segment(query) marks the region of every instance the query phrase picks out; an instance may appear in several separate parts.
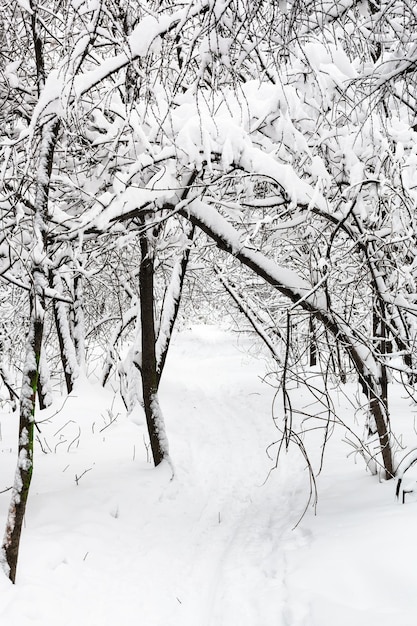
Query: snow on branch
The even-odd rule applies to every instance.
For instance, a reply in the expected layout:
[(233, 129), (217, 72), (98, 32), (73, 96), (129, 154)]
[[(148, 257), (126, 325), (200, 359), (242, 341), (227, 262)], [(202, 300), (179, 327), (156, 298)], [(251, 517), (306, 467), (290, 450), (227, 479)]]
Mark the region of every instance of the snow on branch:
[(221, 248), (226, 249), (239, 259), (245, 259), (245, 263), (250, 267), (255, 268), (257, 273), (265, 278), (295, 303), (301, 299), (314, 309), (320, 308), (327, 309), (325, 294), (316, 290), (314, 286), (304, 279), (295, 271), (281, 266), (266, 257), (262, 253), (250, 248), (245, 244), (237, 230), (215, 209), (205, 202), (198, 200), (193, 200), (183, 212), (187, 216), (211, 237), (215, 239)]
[(129, 36), (128, 41), (128, 51), (124, 52), (101, 61), (97, 68), (79, 75), (74, 79), (74, 94), (77, 99), (105, 79), (126, 66), (136, 58), (145, 57), (149, 52), (156, 40), (177, 27), (181, 27), (185, 21), (206, 11), (210, 4), (209, 0), (191, 4), (171, 14), (161, 15), (157, 17), (149, 15), (142, 19)]

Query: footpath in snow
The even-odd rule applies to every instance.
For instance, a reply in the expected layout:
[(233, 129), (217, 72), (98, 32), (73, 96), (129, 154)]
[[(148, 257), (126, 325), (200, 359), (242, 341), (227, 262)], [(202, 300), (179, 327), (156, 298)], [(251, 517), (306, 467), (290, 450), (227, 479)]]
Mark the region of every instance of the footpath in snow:
[[(303, 626), (415, 626), (417, 611), (417, 542), (415, 538), (416, 501), (402, 506), (395, 501), (393, 483), (380, 482), (349, 456), (343, 430), (334, 432), (318, 482), (319, 500), (316, 516), (311, 506), (299, 523), (310, 487), (302, 456), (293, 450), (277, 470), (265, 451), (279, 436), (271, 415), (275, 389), (262, 381), (267, 363), (247, 352), (252, 340), (210, 327), (197, 327), (177, 334), (168, 359), (161, 390), (161, 405), (165, 416), (175, 474), (173, 480), (168, 463), (154, 470), (149, 462), (143, 420), (139, 411), (128, 418), (118, 396), (84, 380), (68, 400), (57, 399), (53, 407), (38, 415), (40, 429), (33, 484), (26, 520), (15, 587), (4, 577), (0, 577), (0, 624), (7, 626)], [(0, 491), (10, 486), (14, 475), (16, 415), (0, 414)], [(4, 528), (10, 493), (0, 494), (0, 522)], [(340, 399), (340, 412), (352, 410)]]

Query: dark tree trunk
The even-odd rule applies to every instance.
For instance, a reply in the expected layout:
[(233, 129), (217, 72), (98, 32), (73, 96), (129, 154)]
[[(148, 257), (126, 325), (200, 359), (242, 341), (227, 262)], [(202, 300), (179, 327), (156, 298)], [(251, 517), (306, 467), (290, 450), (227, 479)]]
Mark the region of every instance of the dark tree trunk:
[(311, 314), (309, 317), (309, 335), (308, 339), (309, 343), (309, 367), (313, 367), (317, 365), (317, 346), (315, 334), (314, 323), (314, 319)]
[(39, 366), (39, 373), (37, 387), (37, 393), (39, 408), (41, 411), (51, 405), (51, 398), (49, 394), (49, 383), (50, 375), (48, 366), (46, 361), (43, 355), (41, 355)]
[(74, 290), (73, 297), (74, 299), (72, 313), (72, 336), (77, 360), (80, 370), (84, 370), (85, 366), (85, 330), (84, 317), (83, 294), (83, 275), (77, 274), (74, 278)]
[[(74, 387), (74, 382), (78, 375), (78, 367), (75, 347), (71, 338), (70, 327), (68, 316), (68, 312), (64, 303), (55, 299), (52, 304), (55, 324), (58, 340), (61, 360), (64, 377), (66, 385), (67, 393), (70, 394)], [(52, 288), (60, 294), (62, 290), (62, 284), (60, 279), (50, 269), (49, 276), (49, 281)]]
[[(43, 301), (41, 294), (34, 294), (31, 299), (30, 321), (25, 362), (22, 381), (22, 388), (20, 405), (18, 459), (12, 495), (8, 515), (2, 549), (2, 556), (10, 581), (15, 582), (21, 534), (32, 475), (33, 466), (34, 419), (43, 331)], [(32, 272), (36, 281), (36, 272), (41, 273), (39, 268)]]
[(29, 322), (25, 362), (23, 368), (22, 387), (20, 401), (20, 410), (18, 452), (18, 458), (15, 478), (0, 557), (0, 562), (6, 570), (11, 581), (15, 582), (21, 534), (33, 469), (33, 448), (35, 409), (39, 378), (41, 354), (44, 326), (46, 273), (44, 265), (47, 247), (47, 217), (49, 188), (54, 152), (60, 124), (56, 118), (42, 126), (38, 170), (37, 175), (33, 237), (36, 251), (32, 262)]
[(153, 250), (149, 240), (149, 231), (146, 227), (146, 218), (142, 218), (141, 222), (143, 229), (140, 238), (141, 259), (139, 276), (140, 286), (141, 338), (142, 355), (141, 370), (143, 401), (152, 453), (155, 466), (159, 465), (168, 455), (168, 448), (163, 419), (158, 400), (158, 377), (155, 344), (156, 339), (155, 332), (154, 301), (154, 265)]

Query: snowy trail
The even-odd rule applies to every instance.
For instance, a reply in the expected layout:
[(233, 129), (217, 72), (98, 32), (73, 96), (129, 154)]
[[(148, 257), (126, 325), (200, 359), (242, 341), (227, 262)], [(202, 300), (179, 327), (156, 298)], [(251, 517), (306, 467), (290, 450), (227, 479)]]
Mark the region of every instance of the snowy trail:
[[(161, 390), (161, 404), (165, 415), (175, 473), (173, 481), (168, 464), (155, 469), (148, 463), (139, 416), (129, 420), (112, 394), (88, 383), (69, 399), (51, 422), (42, 423), (42, 436), (55, 453), (37, 453), (34, 482), (23, 538), (17, 585), (12, 587), (4, 576), (0, 578), (0, 623), (9, 626), (239, 626), (368, 626), (416, 625), (417, 545), (414, 538), (416, 501), (403, 508), (393, 501), (392, 486), (372, 478), (347, 458), (336, 437), (326, 458), (324, 473), (319, 478), (319, 509), (316, 518), (311, 509), (296, 528), (309, 489), (302, 459), (294, 453), (283, 457), (279, 470), (268, 474), (273, 464), (264, 451), (278, 437), (270, 415), (274, 389), (261, 382), (265, 363), (252, 357), (236, 345), (236, 336), (206, 327), (180, 333), (173, 344)], [(1, 417), (0, 473), (5, 488), (13, 476), (15, 424), (9, 415)], [(0, 524), (4, 521), (8, 503), (8, 493), (0, 494)], [(118, 418), (109, 426), (109, 406)]]
[[(236, 611), (249, 625), (256, 615), (266, 625), (279, 623), (281, 574), (278, 562), (276, 575), (268, 561), (278, 557), (279, 542), (270, 529), (273, 511), (283, 507), (273, 502), (275, 486), (272, 481), (263, 486), (271, 464), (264, 451), (276, 434), (270, 416), (273, 390), (258, 380), (264, 365), (236, 348), (234, 337), (214, 329), (196, 329), (173, 346), (161, 392), (161, 403), (165, 414), (176, 474), (171, 482), (169, 466), (154, 470), (146, 462), (145, 448), (141, 443), (143, 427), (121, 417), (114, 424), (100, 433), (111, 397), (98, 388), (88, 401), (82, 393), (69, 400), (63, 411), (42, 427), (42, 435), (56, 453), (38, 456), (35, 480), (22, 549), (18, 586), (6, 589), (0, 615), (23, 626), (29, 624), (71, 626), (79, 621), (79, 607), (83, 607), (86, 626), (136, 625), (138, 616), (148, 626), (220, 626), (235, 620)], [(81, 431), (79, 447), (69, 445), (79, 431), (73, 415), (79, 416)], [(2, 511), (5, 515), (8, 498), (3, 496)], [(265, 604), (265, 586), (272, 588)], [(257, 559), (265, 558), (265, 565), (258, 567)], [(248, 596), (242, 608), (242, 594)], [(74, 476), (82, 477), (76, 486)]]
[[(198, 622), (205, 626), (224, 626), (239, 622), (241, 626), (260, 624), (267, 626), (285, 625), (289, 613), (286, 604), (284, 538), (292, 524), (291, 499), (273, 475), (267, 480), (272, 463), (266, 456), (265, 449), (277, 435), (271, 420), (271, 406), (273, 390), (258, 379), (263, 365), (244, 355), (236, 353), (234, 346), (220, 334), (213, 333), (210, 341), (218, 345), (204, 356), (210, 337), (205, 334), (200, 350), (185, 355), (187, 360), (176, 357), (176, 380), (183, 380), (185, 394), (192, 403), (197, 414), (195, 427), (198, 432), (190, 432), (191, 425), (187, 422), (183, 434), (168, 423), (169, 430), (180, 436), (174, 440), (174, 458), (184, 458), (183, 443), (188, 432), (191, 443), (203, 436), (192, 465), (195, 492), (201, 492), (205, 507), (195, 526), (205, 529), (202, 536), (193, 539), (196, 545), (190, 582), (198, 580), (202, 599), (202, 619)], [(296, 541), (297, 531), (294, 530), (292, 542)], [(295, 626), (302, 623), (294, 619), (291, 623)], [(175, 452), (176, 445), (181, 446), (181, 451)], [(216, 464), (212, 463), (215, 449)]]

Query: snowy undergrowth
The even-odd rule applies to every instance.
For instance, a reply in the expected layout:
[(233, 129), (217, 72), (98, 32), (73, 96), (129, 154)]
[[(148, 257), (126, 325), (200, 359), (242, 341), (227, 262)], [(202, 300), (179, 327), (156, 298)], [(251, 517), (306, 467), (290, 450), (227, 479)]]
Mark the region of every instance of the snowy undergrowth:
[[(414, 625), (417, 606), (415, 564), (417, 553), (414, 530), (417, 505), (412, 496), (404, 507), (395, 501), (393, 483), (379, 482), (349, 457), (343, 427), (335, 429), (318, 482), (319, 502), (316, 516), (311, 506), (296, 528), (308, 494), (308, 479), (301, 456), (296, 450), (283, 457), (280, 468), (270, 473), (273, 463), (264, 450), (277, 438), (271, 410), (274, 388), (262, 382), (266, 363), (246, 353), (250, 340), (209, 327), (195, 327), (176, 336), (170, 353), (161, 390), (161, 403), (166, 420), (175, 477), (167, 463), (154, 470), (148, 460), (143, 419), (139, 412), (128, 418), (117, 395), (89, 381), (81, 381), (68, 400), (57, 399), (52, 407), (38, 416), (41, 420), (34, 478), (21, 548), (17, 585), (12, 586), (5, 577), (0, 577), (0, 622), (9, 626), (134, 626), (273, 626)], [(1, 415), (0, 465), (1, 489), (9, 487), (14, 473), (16, 416)], [(393, 404), (398, 431), (404, 430), (413, 443), (412, 412), (398, 394)], [(4, 526), (9, 494), (0, 494), (0, 523)], [(349, 421), (349, 403), (341, 395), (337, 409)], [(307, 402), (300, 388), (297, 400)]]

